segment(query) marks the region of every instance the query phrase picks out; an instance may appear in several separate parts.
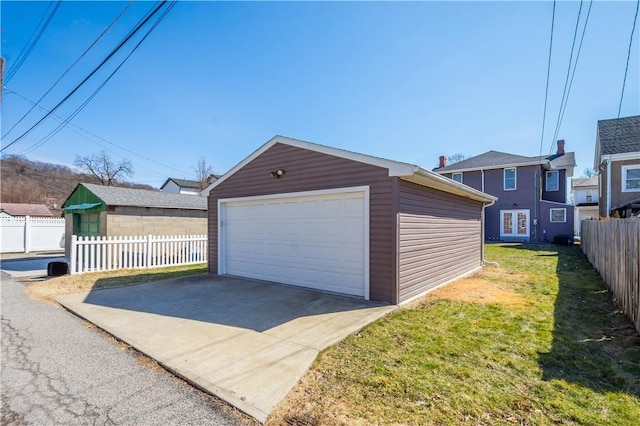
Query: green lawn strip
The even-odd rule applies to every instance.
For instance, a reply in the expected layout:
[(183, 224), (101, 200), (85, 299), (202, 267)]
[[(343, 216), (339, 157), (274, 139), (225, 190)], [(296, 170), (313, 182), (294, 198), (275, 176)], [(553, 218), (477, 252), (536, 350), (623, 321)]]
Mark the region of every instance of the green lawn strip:
[[(310, 389), (302, 411), (309, 411), (323, 423), (347, 422), (373, 424), (561, 424), (636, 425), (640, 416), (640, 339), (631, 324), (615, 307), (610, 294), (577, 247), (543, 246), (508, 246), (488, 245), (486, 258), (500, 262), (501, 267), (513, 272), (519, 279), (506, 279), (528, 301), (524, 307), (432, 299), (421, 307), (401, 309), (321, 353), (312, 369), (317, 389)], [(330, 415), (337, 410), (343, 411), (336, 417)]]

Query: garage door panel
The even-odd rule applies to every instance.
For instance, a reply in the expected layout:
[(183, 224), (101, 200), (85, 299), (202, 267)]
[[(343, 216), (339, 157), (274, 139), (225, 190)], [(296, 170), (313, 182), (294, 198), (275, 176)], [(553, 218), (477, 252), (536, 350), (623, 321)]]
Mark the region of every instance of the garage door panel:
[(365, 269), (368, 265), (365, 259), (366, 249), (365, 208), (364, 191), (263, 200), (229, 201), (224, 203), (224, 227), (222, 233), (224, 252), (224, 272), (230, 274), (362, 296), (365, 295)]

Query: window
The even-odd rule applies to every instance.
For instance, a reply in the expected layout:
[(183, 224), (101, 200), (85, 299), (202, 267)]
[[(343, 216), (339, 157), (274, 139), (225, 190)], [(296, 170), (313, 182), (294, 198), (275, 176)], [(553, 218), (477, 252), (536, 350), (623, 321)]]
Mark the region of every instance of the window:
[(550, 192), (551, 191), (558, 191), (559, 189), (559, 172), (557, 171), (547, 171), (546, 174), (546, 191)]
[(622, 192), (636, 192), (640, 191), (640, 165), (633, 165), (629, 166), (622, 166)]
[(516, 169), (514, 168), (505, 168), (504, 171), (504, 190), (515, 190), (516, 188)]
[(564, 208), (557, 208), (553, 209), (554, 208), (550, 209), (550, 222), (553, 223), (562, 223), (566, 222), (566, 209)]
[(463, 183), (463, 174), (461, 173), (452, 173), (452, 179), (457, 182), (462, 183)]

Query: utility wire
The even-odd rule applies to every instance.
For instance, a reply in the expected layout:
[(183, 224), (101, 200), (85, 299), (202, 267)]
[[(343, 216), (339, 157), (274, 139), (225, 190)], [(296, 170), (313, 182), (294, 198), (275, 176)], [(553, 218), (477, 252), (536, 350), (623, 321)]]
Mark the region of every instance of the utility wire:
[(77, 109), (52, 131), (39, 141), (23, 152), (23, 154), (29, 153), (43, 145), (59, 132), (59, 131), (78, 115), (95, 96), (99, 93), (115, 74), (116, 74), (129, 58), (155, 29), (168, 13), (175, 5), (175, 1), (173, 1), (153, 25), (149, 28), (147, 32), (139, 41), (128, 54), (104, 81)]
[(37, 122), (22, 134), (0, 150), (1, 152), (8, 148), (29, 134), (45, 120), (63, 104), (100, 69), (143, 27), (165, 4), (168, 0), (162, 0), (160, 4), (154, 7), (152, 11), (148, 13), (146, 17), (140, 22), (136, 26), (107, 56), (104, 60), (67, 95), (55, 106)]
[[(618, 109), (615, 129), (614, 132), (614, 146), (617, 140), (619, 123), (624, 95), (628, 70), (629, 62), (630, 59), (633, 40), (635, 30), (638, 16), (638, 13), (640, 9), (640, 0), (637, 0), (636, 4), (636, 8), (634, 18), (628, 49), (626, 62), (621, 93)], [(609, 156), (609, 161), (610, 161), (612, 153)]]
[(551, 30), (549, 47), (547, 72), (546, 83), (545, 96), (543, 114), (542, 128), (540, 144), (540, 148), (539, 157), (543, 156), (542, 155), (542, 150), (544, 138), (544, 133), (545, 127), (547, 106), (550, 75), (551, 60), (552, 54), (553, 37), (555, 18), (556, 0), (554, 0), (553, 4), (552, 17)]
[[(551, 142), (549, 154), (550, 156), (553, 149), (553, 143), (557, 140), (570, 94), (583, 42), (590, 15), (591, 8), (593, 4), (593, 0), (590, 1), (581, 36), (577, 52), (575, 61), (573, 64), (573, 70), (571, 70), (571, 65), (575, 43), (578, 28), (582, 9), (583, 1), (581, 0), (578, 16), (574, 33), (574, 38), (572, 44), (569, 66), (567, 72), (567, 77), (565, 81), (565, 85), (558, 115), (554, 136)], [(569, 81), (569, 72), (571, 73), (571, 77)]]
[(53, 9), (40, 29), (38, 30), (39, 27), (46, 15), (53, 2), (50, 3), (27, 43), (23, 48), (19, 55), (17, 60), (13, 67), (8, 72), (5, 81), (9, 82), (13, 77), (28, 57), (35, 46), (46, 29), (62, 2), (58, 0)]
[(30, 114), (34, 109), (56, 86), (69, 71), (83, 58), (126, 12), (133, 3), (135, 1), (131, 0), (124, 8), (104, 30), (85, 50), (75, 61), (75, 62), (68, 67), (52, 85), (33, 105), (1, 138), (6, 138), (8, 134)]
[[(126, 158), (120, 154), (113, 151), (96, 141), (92, 140), (89, 136), (105, 142), (117, 148), (127, 152), (147, 161), (154, 163), (158, 165), (185, 175), (185, 172), (140, 154), (108, 140), (77, 125), (72, 123), (67, 123), (67, 126), (73, 131), (90, 142), (110, 152), (123, 158)], [(9, 88), (6, 88), (7, 92), (13, 94), (34, 105), (35, 105), (35, 102), (27, 98), (23, 95)], [(164, 174), (148, 168), (139, 163), (134, 163), (137, 165), (158, 175), (164, 176)], [(37, 108), (44, 112), (50, 112), (38, 104)], [(51, 115), (62, 122), (64, 119), (56, 114)]]

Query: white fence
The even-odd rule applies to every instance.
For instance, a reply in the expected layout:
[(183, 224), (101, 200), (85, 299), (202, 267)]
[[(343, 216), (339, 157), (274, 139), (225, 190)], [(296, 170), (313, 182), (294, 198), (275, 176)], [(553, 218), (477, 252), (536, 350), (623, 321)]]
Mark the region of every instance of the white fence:
[(71, 243), (70, 268), (70, 274), (76, 274), (88, 272), (116, 270), (130, 268), (136, 268), (140, 269), (195, 264), (207, 262), (207, 235), (171, 236), (153, 236), (99, 237), (80, 237), (73, 235)]
[(60, 250), (64, 248), (65, 218), (53, 218), (31, 217), (27, 216), (25, 217), (0, 217), (0, 252), (4, 253), (40, 251)]

